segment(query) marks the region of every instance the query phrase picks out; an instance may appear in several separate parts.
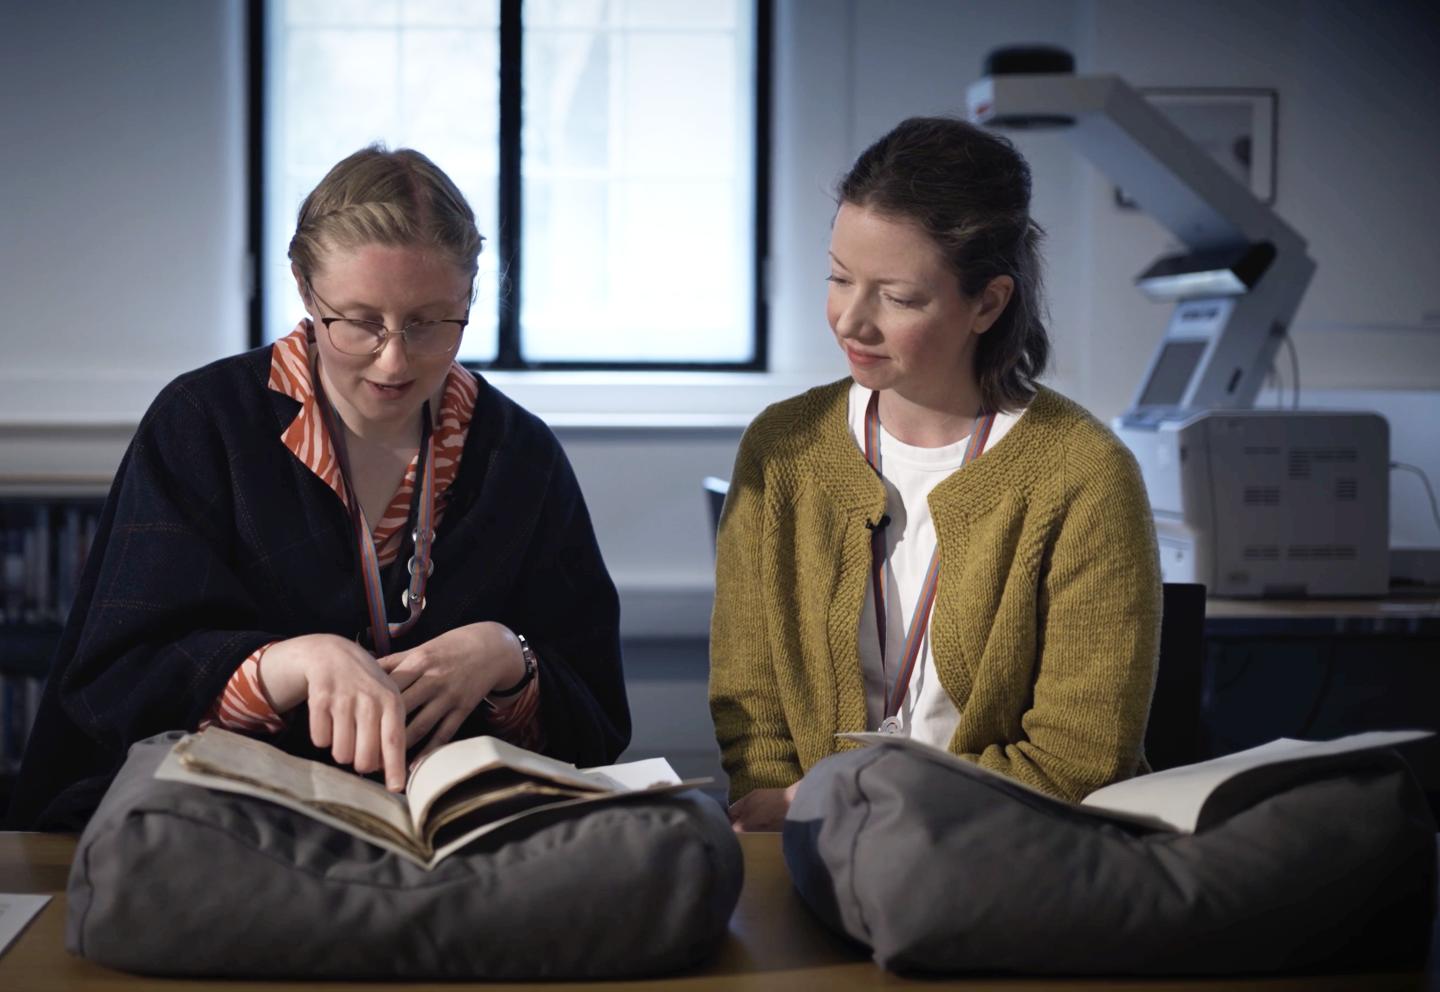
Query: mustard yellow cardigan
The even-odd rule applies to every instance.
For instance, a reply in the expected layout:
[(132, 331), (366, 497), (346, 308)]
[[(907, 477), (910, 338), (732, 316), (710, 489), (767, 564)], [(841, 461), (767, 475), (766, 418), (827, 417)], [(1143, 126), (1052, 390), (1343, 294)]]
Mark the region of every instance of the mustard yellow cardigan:
[[(929, 498), (943, 563), (929, 632), (937, 675), (961, 714), (950, 751), (1045, 792), (1074, 800), (1144, 767), (1141, 748), (1156, 666), (1161, 599), (1157, 549), (1148, 500), (1134, 459), (1113, 434), (1078, 405), (1043, 387), (1015, 426), (990, 450), (937, 485)], [(852, 745), (834, 734), (867, 729), (858, 630), (870, 563), (870, 532), (865, 525), (885, 512), (884, 486), (865, 462), (847, 423), (848, 378), (769, 407), (751, 424), (742, 439), (718, 533), (716, 597), (711, 630), (710, 705), (733, 800), (756, 788), (789, 786), (821, 758)]]

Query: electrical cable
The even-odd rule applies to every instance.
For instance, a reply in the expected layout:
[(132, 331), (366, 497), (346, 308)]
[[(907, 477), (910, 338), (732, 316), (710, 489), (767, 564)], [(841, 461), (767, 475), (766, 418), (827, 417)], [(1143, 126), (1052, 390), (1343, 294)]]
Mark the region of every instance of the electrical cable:
[(1289, 353), (1292, 372), (1293, 396), (1292, 409), (1299, 409), (1301, 388), (1300, 383), (1300, 374), (1298, 356), (1291, 334), (1287, 331), (1283, 336), (1283, 341)]
[(1324, 668), (1320, 683), (1313, 697), (1308, 711), (1295, 735), (1298, 739), (1304, 739), (1310, 734), (1321, 712), (1323, 704), (1329, 694), (1336, 664), (1335, 651), (1335, 644), (1332, 639), (1325, 646), (1325, 655)]
[(1276, 409), (1284, 409), (1284, 383), (1276, 364), (1272, 361), (1267, 372), (1265, 383), (1266, 388), (1270, 389), (1274, 392)]
[(1249, 671), (1254, 657), (1248, 650), (1241, 661), (1234, 668), (1233, 672), (1223, 681), (1217, 681), (1213, 688), (1213, 694), (1217, 695), (1228, 690), (1238, 683)]
[(1409, 471), (1419, 476), (1425, 488), (1437, 529), (1440, 529), (1440, 506), (1437, 502), (1435, 493), (1427, 474), (1420, 467), (1407, 463), (1392, 460), (1389, 464), (1390, 469)]

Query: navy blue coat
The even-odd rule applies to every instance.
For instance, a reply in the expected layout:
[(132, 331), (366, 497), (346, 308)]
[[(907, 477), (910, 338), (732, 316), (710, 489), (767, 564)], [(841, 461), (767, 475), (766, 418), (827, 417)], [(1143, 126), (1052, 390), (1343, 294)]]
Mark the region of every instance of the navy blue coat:
[[(298, 412), (299, 403), (267, 387), (272, 349), (265, 347), (186, 374), (165, 388), (144, 417), (116, 475), (24, 756), (8, 818), (13, 829), (76, 829), (84, 825), (134, 742), (167, 729), (194, 729), (245, 657), (266, 642), (323, 631), (351, 638), (367, 626), (361, 574), (348, 517), (337, 495), (286, 448), (279, 437)], [(583, 766), (613, 762), (629, 741), (630, 725), (619, 652), (617, 594), (603, 563), (578, 484), (557, 440), (545, 425), (478, 377), (478, 396), (458, 474), (449, 490), (433, 550), (434, 569), (420, 621), (393, 646), (401, 651), (463, 624), (494, 619), (525, 635), (540, 658), (540, 713), (548, 754)], [(324, 759), (308, 741), (308, 714), (302, 706), (289, 713), (277, 743), (292, 753)], [(407, 545), (385, 571), (386, 601), (397, 614), (411, 548)], [(479, 707), (456, 736), (486, 733), (484, 710)]]

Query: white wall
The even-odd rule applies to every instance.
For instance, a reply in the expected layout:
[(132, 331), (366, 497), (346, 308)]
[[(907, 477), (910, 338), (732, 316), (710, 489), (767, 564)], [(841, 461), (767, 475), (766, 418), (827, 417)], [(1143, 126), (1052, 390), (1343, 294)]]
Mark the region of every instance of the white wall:
[(5, 302), (0, 369), (0, 422), (117, 420), (133, 422), (162, 383), (181, 372), (242, 349), (246, 345), (244, 38), (241, 0), (148, 0), (144, 3), (56, 0), (34, 3), (7, 1), (0, 6), (0, 299)]
[[(1404, 396), (1395, 413), (1426, 425), (1440, 417), (1439, 193), (1432, 182), (1440, 124), (1436, 6), (1401, 0), (1360, 7), (1341, 0), (1173, 0), (1162, 5), (1135, 0), (778, 0), (771, 288), (772, 375), (678, 376), (496, 375), (497, 383), (554, 423), (578, 470), (633, 633), (703, 633), (710, 587), (711, 545), (698, 479), (728, 473), (741, 426), (765, 403), (844, 373), (822, 316), (832, 183), (859, 149), (909, 113), (956, 112), (987, 51), (1004, 43), (1046, 41), (1072, 48), (1083, 71), (1118, 72), (1138, 85), (1268, 86), (1280, 92), (1278, 209), (1310, 241), (1321, 267), (1296, 329), (1305, 383), (1332, 398)], [(243, 5), (241, 0), (17, 3), (0, 1), (0, 297), (6, 303), (0, 367), (0, 478), (61, 472), (103, 476), (117, 461), (124, 429), (96, 432), (83, 425), (133, 423), (157, 388), (174, 374), (242, 348), (245, 342)], [(1165, 233), (1141, 214), (1114, 209), (1108, 184), (1055, 133), (1016, 137), (1035, 173), (1035, 215), (1047, 229), (1052, 328), (1058, 360), (1051, 382), (1107, 418), (1127, 405), (1167, 316), (1133, 291), (1132, 277), (1166, 247)], [(1396, 477), (1396, 539), (1440, 545), (1421, 503), (1404, 497), (1416, 480)], [(1440, 482), (1440, 448), (1413, 429), (1395, 432), (1395, 458), (1423, 464)]]

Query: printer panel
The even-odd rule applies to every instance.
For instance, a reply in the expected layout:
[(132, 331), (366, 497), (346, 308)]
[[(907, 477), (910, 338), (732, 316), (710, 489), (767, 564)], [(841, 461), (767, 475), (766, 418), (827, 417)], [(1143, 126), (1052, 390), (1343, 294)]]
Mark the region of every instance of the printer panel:
[(1215, 515), (1213, 592), (1220, 596), (1381, 596), (1388, 590), (1388, 426), (1376, 414), (1253, 411), (1212, 414), (1206, 418), (1211, 501)]

